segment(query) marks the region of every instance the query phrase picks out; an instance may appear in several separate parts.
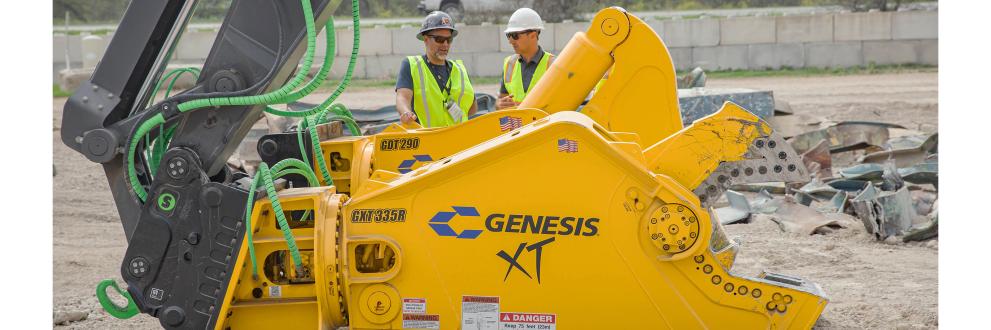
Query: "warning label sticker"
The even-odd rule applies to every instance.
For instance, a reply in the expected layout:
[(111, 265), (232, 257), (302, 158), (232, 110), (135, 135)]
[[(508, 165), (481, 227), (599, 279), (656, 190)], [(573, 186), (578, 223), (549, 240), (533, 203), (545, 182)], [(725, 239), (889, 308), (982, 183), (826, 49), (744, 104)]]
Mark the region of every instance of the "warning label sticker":
[(403, 314), (403, 329), (440, 329), (440, 317), (436, 314)]
[(462, 303), (462, 320), (461, 329), (490, 329), (494, 330), (499, 329), (499, 297), (471, 296), (463, 296)]
[(524, 313), (506, 312), (500, 314), (501, 329), (531, 329), (554, 330), (556, 329), (556, 314)]
[(402, 310), (403, 314), (426, 314), (426, 298), (403, 298), (403, 308)]

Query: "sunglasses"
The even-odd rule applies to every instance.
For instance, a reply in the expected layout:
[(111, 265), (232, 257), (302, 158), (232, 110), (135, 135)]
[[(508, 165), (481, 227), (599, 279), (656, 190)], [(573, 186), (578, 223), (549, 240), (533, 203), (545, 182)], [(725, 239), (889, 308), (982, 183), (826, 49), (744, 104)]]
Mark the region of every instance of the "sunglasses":
[(453, 42), (454, 37), (452, 36), (442, 36), (426, 34), (427, 35), (424, 35), (426, 38), (433, 39), (435, 43), (442, 44), (449, 43)]
[(526, 34), (533, 32), (536, 32), (533, 30), (526, 30), (524, 31), (515, 32), (507, 33), (505, 34), (507, 38), (510, 38), (514, 40), (518, 40), (521, 34)]

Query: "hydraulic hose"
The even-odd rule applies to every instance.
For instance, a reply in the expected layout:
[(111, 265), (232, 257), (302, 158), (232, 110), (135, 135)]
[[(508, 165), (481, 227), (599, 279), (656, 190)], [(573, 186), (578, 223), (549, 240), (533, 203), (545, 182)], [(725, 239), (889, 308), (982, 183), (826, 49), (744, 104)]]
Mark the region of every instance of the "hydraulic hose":
[[(185, 112), (206, 107), (269, 104), (275, 104), (287, 99), (290, 94), (302, 83), (306, 76), (308, 70), (299, 70), (291, 81), (277, 90), (260, 95), (197, 99), (180, 103), (177, 108), (181, 112)], [(315, 47), (316, 32), (314, 24), (312, 8), (309, 0), (301, 0), (307, 34), (307, 47), (303, 61), (303, 68), (311, 68)]]

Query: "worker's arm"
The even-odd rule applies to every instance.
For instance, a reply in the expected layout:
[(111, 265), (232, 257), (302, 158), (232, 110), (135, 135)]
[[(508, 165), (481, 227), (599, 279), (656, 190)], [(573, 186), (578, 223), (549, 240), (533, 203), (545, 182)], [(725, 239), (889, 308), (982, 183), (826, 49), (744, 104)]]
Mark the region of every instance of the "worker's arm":
[(411, 103), (413, 98), (413, 90), (406, 88), (398, 88), (396, 91), (396, 109), (400, 117), (400, 119), (403, 124), (407, 124), (416, 121), (416, 116), (411, 107)]
[(477, 102), (474, 102), (474, 100), (468, 112), (467, 116), (470, 117), (476, 113), (477, 111)]

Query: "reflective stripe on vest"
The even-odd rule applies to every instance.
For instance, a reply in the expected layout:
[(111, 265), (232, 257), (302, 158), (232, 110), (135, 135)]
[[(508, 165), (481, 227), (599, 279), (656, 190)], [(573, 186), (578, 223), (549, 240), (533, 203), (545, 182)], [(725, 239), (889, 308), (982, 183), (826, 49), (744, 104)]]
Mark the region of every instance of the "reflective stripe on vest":
[(503, 78), (507, 92), (512, 95), (515, 102), (522, 102), (526, 95), (536, 84), (554, 60), (554, 55), (545, 51), (526, 89), (523, 88), (522, 75), (522, 69), (518, 64), (520, 56), (519, 54), (510, 55), (504, 59)]
[[(453, 125), (467, 120), (467, 114), (474, 101), (474, 91), (469, 79), (468, 74), (461, 60), (448, 61), (452, 64), (452, 70), (448, 81), (452, 86), (448, 96), (444, 94), (426, 63), (421, 56), (407, 56), (410, 66), (410, 72), (414, 87), (413, 108), (423, 127), (441, 127)], [(454, 120), (447, 111), (444, 102), (451, 95), (457, 95), (456, 101), (462, 111), (462, 117)]]

